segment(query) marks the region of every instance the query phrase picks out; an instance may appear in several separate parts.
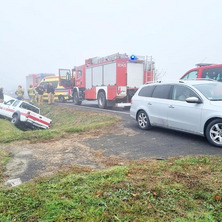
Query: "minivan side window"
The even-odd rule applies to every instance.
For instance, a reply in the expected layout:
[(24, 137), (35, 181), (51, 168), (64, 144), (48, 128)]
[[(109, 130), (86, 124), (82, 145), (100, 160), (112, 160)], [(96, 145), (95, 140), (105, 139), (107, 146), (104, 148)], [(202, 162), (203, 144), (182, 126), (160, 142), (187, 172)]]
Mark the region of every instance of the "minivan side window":
[(157, 98), (168, 99), (170, 94), (170, 92), (172, 85), (159, 85), (157, 86), (156, 86), (153, 92), (152, 97)]
[(154, 89), (155, 87), (153, 84), (152, 86), (150, 85), (143, 87), (138, 94), (139, 96), (146, 97), (151, 97)]
[(188, 80), (197, 79), (198, 71), (196, 70), (194, 71), (192, 71), (186, 74), (182, 79)]
[(190, 97), (195, 97), (199, 98), (199, 96), (192, 91), (192, 90), (185, 86), (179, 85), (175, 85), (173, 88), (172, 94), (172, 98), (173, 100), (186, 101), (187, 98)]

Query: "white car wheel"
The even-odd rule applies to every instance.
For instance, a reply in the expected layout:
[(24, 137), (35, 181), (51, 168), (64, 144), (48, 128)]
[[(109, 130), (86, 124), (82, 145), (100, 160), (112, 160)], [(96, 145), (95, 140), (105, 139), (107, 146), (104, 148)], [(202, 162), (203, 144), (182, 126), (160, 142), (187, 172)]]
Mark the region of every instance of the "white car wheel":
[(11, 121), (13, 124), (17, 126), (19, 123), (20, 122), (19, 117), (17, 114), (14, 114)]
[(214, 120), (207, 126), (206, 131), (206, 137), (207, 139), (211, 144), (222, 148), (222, 121), (221, 119), (218, 119)]
[(147, 114), (145, 111), (141, 110), (141, 112), (140, 110), (137, 116), (137, 121), (139, 128), (144, 129), (144, 130), (147, 129), (151, 128), (150, 122)]

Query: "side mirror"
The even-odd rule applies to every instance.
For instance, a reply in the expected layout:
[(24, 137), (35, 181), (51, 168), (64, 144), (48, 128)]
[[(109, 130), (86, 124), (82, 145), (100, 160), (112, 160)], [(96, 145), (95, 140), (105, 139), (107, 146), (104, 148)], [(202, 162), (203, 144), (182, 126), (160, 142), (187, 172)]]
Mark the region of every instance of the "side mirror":
[(196, 97), (188, 97), (186, 100), (187, 103), (199, 103), (197, 104), (202, 103), (200, 99)]

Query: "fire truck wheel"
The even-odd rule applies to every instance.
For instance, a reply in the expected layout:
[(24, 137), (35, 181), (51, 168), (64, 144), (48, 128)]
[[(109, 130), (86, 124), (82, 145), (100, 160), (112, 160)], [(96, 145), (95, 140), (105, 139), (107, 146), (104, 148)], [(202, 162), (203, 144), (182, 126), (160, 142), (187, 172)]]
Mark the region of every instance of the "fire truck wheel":
[(98, 104), (99, 108), (105, 109), (107, 106), (107, 102), (105, 93), (102, 91), (100, 93), (99, 91), (98, 98)]
[(58, 100), (60, 103), (64, 103), (65, 101), (65, 100), (64, 96), (60, 95), (58, 98)]
[(81, 105), (81, 101), (79, 99), (78, 92), (74, 92), (73, 95), (73, 101), (75, 105)]
[(14, 114), (11, 121), (15, 126), (19, 126), (20, 120), (19, 121), (19, 116), (16, 114)]

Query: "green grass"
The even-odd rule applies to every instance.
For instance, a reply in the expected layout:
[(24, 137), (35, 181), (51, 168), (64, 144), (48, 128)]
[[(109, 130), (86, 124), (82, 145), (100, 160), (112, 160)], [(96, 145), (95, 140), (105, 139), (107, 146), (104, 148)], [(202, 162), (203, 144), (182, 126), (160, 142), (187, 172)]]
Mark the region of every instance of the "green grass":
[(77, 110), (72, 107), (63, 106), (61, 105), (57, 105), (53, 106), (43, 105), (41, 108), (41, 114), (46, 116), (51, 119), (53, 123), (52, 127), (48, 130), (36, 130), (22, 131), (18, 129), (12, 124), (8, 120), (0, 119), (0, 143), (6, 143), (14, 141), (23, 140), (29, 140), (33, 142), (44, 140), (52, 139), (57, 137), (58, 138), (64, 137), (67, 133), (83, 132), (109, 125), (113, 124), (119, 120), (119, 117), (107, 114), (104, 114), (87, 111), (81, 111)]
[[(68, 172), (62, 172), (50, 178), (43, 178), (31, 183), (24, 184), (18, 187), (11, 189), (5, 189), (0, 191), (0, 215), (1, 221), (91, 221), (172, 221), (176, 222), (193, 221), (221, 221), (222, 215), (222, 203), (221, 199), (222, 195), (222, 156), (198, 156), (161, 161), (151, 160), (139, 164), (134, 162), (130, 165), (115, 167), (107, 170), (99, 171), (91, 171), (86, 168), (74, 168)], [(179, 172), (174, 169), (183, 168)]]

